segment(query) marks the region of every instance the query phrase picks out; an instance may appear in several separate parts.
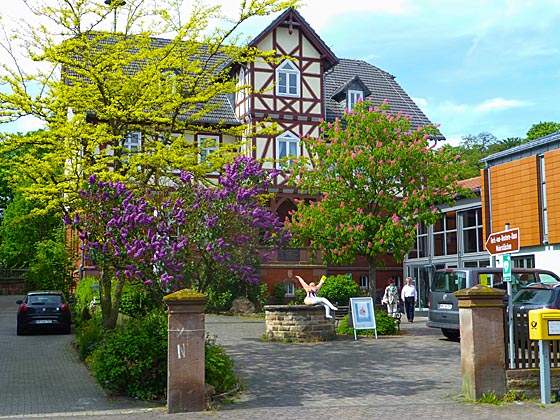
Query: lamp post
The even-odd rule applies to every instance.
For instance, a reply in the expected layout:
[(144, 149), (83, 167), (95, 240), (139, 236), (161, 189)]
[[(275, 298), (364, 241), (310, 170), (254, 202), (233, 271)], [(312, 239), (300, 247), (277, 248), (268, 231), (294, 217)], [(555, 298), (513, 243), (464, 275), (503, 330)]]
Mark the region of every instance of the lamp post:
[(113, 8), (114, 19), (113, 32), (114, 33), (116, 33), (117, 15), (117, 7), (123, 6), (127, 3), (123, 0), (104, 0), (104, 3), (109, 6)]

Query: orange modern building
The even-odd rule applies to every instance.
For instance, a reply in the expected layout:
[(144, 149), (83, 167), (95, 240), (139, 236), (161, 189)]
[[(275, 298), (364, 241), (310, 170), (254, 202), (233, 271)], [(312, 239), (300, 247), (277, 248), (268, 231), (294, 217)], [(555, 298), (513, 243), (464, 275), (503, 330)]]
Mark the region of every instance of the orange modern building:
[(476, 193), (475, 197), (459, 199), (455, 206), (442, 208), (443, 217), (433, 226), (419, 226), (416, 245), (404, 261), (404, 274), (413, 277), (419, 291), (419, 309), (426, 309), (429, 287), (434, 271), (439, 268), (502, 266), (502, 256), (491, 256), (485, 247), (486, 240), (490, 234), (505, 230), (508, 224), (510, 229), (519, 228), (520, 251), (510, 254), (512, 267), (548, 269), (560, 275), (560, 131), (496, 154), (481, 159), (485, 166), (479, 176), (462, 182)]
[[(560, 273), (560, 131), (541, 138), (490, 156), (482, 160), (486, 164), (482, 174), (483, 178), (481, 199), (484, 222), (484, 238), (492, 233), (504, 230), (506, 225), (519, 229), (520, 252), (511, 255), (515, 267), (536, 267)], [(498, 257), (497, 265), (502, 264)]]

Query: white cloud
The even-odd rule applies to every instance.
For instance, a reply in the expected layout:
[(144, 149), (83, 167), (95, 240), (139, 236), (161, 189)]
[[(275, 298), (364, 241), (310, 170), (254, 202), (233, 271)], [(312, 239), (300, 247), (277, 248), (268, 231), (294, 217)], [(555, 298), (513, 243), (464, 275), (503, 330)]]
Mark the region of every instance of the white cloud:
[(499, 111), (517, 107), (524, 107), (529, 105), (526, 101), (513, 100), (509, 100), (501, 98), (494, 98), (485, 101), (473, 108), (478, 112), (482, 112), (493, 111), (498, 110)]
[(14, 122), (10, 123), (6, 123), (0, 124), (0, 131), (7, 133), (26, 133), (31, 131), (35, 131), (40, 129), (45, 128), (45, 123), (41, 120), (31, 116), (27, 116), (21, 118)]

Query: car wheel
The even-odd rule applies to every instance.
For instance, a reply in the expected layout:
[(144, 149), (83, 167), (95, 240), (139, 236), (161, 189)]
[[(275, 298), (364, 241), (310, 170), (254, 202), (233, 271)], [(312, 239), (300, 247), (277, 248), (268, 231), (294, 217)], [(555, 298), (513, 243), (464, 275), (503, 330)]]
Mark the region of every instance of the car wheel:
[(442, 332), (445, 337), (452, 340), (456, 340), (460, 338), (460, 331), (447, 329), (442, 329)]
[(16, 330), (16, 334), (19, 336), (23, 335), (25, 334), (25, 330), (24, 329), (21, 325), (17, 324)]

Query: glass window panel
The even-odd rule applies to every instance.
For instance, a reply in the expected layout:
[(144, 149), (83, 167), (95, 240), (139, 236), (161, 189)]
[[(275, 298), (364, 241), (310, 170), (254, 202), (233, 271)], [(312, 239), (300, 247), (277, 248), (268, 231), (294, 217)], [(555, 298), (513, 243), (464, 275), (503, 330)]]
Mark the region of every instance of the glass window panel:
[(467, 253), (478, 252), (478, 237), (477, 233), (478, 233), (477, 229), (468, 229), (470, 230), (465, 230), (463, 233), (463, 242), (464, 252)]
[(447, 246), (446, 255), (452, 255), (457, 254), (457, 233), (455, 232), (449, 232), (446, 236), (446, 244)]
[(444, 220), (443, 218), (439, 218), (434, 225), (434, 232), (443, 232), (444, 230)]
[(279, 146), (278, 155), (279, 158), (282, 158), (287, 156), (287, 142), (283, 141), (279, 141), (278, 146)]
[(434, 255), (437, 256), (441, 256), (445, 255), (444, 240), (444, 235), (440, 233), (441, 234), (434, 234), (433, 238), (434, 242)]
[(422, 236), (418, 237), (418, 257), (421, 258), (426, 257), (428, 256), (427, 241), (427, 236)]
[(445, 217), (446, 219), (446, 226), (447, 230), (452, 230), (456, 229), (456, 212), (448, 212)]
[(284, 93), (286, 93), (287, 89), (286, 83), (287, 77), (286, 73), (279, 73), (278, 80), (278, 86), (279, 92)]
[(289, 74), (288, 75), (290, 88), (295, 88), (297, 85), (297, 74), (291, 73)]
[(290, 141), (292, 142), (289, 142), (289, 155), (293, 156), (297, 156), (298, 154), (298, 143), (294, 141)]
[(466, 227), (472, 227), (477, 226), (477, 216), (476, 211), (472, 210), (467, 211), (463, 212), (463, 226)]

